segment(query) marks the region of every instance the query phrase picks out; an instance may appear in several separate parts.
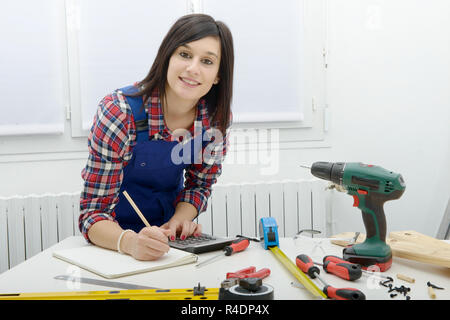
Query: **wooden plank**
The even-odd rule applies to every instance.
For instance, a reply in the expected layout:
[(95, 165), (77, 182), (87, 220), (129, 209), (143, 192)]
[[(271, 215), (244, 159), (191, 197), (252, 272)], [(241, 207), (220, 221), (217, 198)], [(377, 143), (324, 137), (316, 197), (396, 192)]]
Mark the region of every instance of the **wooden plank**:
[[(402, 231), (391, 232), (385, 242), (390, 245), (393, 256), (397, 257), (445, 267), (450, 268), (450, 244), (412, 230)], [(345, 232), (333, 236), (333, 238), (352, 238), (355, 233), (353, 232)], [(332, 240), (331, 242), (338, 245), (344, 246), (348, 245), (348, 241), (342, 240)], [(365, 239), (365, 234), (360, 234), (360, 235), (355, 243), (362, 243)]]
[(450, 244), (411, 230), (411, 231), (390, 232), (389, 237), (387, 242), (393, 250), (394, 256), (406, 259), (414, 260), (430, 264), (445, 266), (445, 267), (450, 268)]

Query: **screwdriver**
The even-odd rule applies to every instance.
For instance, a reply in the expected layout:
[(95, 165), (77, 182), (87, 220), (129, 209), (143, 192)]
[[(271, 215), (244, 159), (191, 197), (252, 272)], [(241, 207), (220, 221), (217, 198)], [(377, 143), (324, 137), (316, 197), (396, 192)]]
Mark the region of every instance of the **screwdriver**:
[[(361, 275), (363, 271), (366, 274), (368, 274), (391, 280), (392, 278), (383, 275), (375, 274), (373, 272), (362, 269), (360, 265), (352, 263), (337, 256), (329, 255), (328, 255), (323, 258), (323, 265), (324, 267), (327, 262), (329, 263), (342, 264), (352, 266), (352, 268), (356, 268), (351, 265), (359, 266), (360, 271), (361, 269)], [(315, 263), (319, 265), (321, 264), (317, 263)]]
[(241, 238), (232, 242), (232, 244), (225, 247), (224, 246), (223, 252), (204, 261), (200, 263), (196, 264), (196, 267), (200, 267), (206, 264), (211, 262), (216, 259), (220, 257), (229, 256), (233, 254), (233, 253), (240, 252), (246, 249), (249, 245), (249, 239), (245, 238)]
[(322, 291), (326, 294), (328, 298), (339, 300), (365, 300), (365, 295), (360, 291), (356, 289), (352, 288), (335, 288), (329, 285), (319, 276), (320, 272), (319, 268), (315, 266), (313, 262), (309, 256), (301, 254), (296, 257), (296, 263), (297, 267), (307, 274), (313, 279), (317, 278), (324, 286)]
[(333, 258), (327, 259), (327, 257), (333, 257), (331, 256), (327, 256), (323, 259), (324, 263), (323, 264), (315, 262), (314, 263), (318, 265), (322, 265), (324, 270), (328, 273), (333, 274), (341, 278), (346, 280), (353, 281), (359, 279), (362, 275), (362, 270), (359, 264), (350, 263), (342, 259), (343, 262), (335, 262)]

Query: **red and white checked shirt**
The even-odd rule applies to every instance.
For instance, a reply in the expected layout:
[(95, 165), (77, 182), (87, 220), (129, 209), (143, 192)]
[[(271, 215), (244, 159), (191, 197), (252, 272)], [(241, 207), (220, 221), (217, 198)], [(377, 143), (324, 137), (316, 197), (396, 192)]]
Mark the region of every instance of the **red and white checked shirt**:
[[(80, 205), (79, 228), (86, 240), (90, 241), (87, 234), (90, 227), (95, 223), (102, 220), (109, 220), (117, 222), (115, 218), (114, 208), (118, 201), (118, 197), (123, 177), (123, 169), (131, 158), (133, 149), (136, 144), (136, 129), (130, 106), (118, 89), (101, 100), (88, 138), (88, 146), (89, 154), (87, 163), (81, 174), (84, 181), (84, 187), (81, 194)], [(198, 213), (205, 211), (212, 186), (220, 175), (222, 170), (221, 163), (226, 155), (227, 143), (227, 135), (221, 139), (213, 142), (212, 154), (219, 155), (214, 162), (203, 159), (202, 163), (189, 165), (185, 171), (185, 182), (184, 187), (175, 200), (174, 205), (181, 201), (190, 203), (196, 207)], [(148, 115), (149, 133), (150, 140), (174, 141), (172, 134), (165, 124), (158, 93), (155, 91), (145, 104), (145, 108)], [(206, 104), (202, 98), (197, 107), (197, 115), (193, 125), (189, 130), (192, 137), (194, 137), (194, 132), (202, 132), (200, 125), (205, 131), (211, 128)]]

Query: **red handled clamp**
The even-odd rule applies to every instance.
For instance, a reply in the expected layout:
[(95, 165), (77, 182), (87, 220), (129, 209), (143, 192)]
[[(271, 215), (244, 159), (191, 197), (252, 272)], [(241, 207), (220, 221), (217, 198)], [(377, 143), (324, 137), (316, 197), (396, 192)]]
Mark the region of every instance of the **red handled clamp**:
[(270, 269), (266, 268), (261, 269), (258, 271), (256, 271), (256, 267), (252, 266), (251, 266), (235, 272), (230, 272), (226, 274), (226, 278), (229, 279), (235, 278), (239, 279), (248, 278), (258, 278), (263, 279), (270, 275)]
[(258, 271), (256, 271), (256, 267), (252, 266), (245, 268), (235, 272), (229, 272), (226, 274), (226, 278), (221, 284), (221, 288), (229, 288), (235, 285), (239, 284), (240, 279), (253, 278), (257, 278), (261, 279), (265, 278), (270, 275), (270, 269), (266, 268), (264, 268)]

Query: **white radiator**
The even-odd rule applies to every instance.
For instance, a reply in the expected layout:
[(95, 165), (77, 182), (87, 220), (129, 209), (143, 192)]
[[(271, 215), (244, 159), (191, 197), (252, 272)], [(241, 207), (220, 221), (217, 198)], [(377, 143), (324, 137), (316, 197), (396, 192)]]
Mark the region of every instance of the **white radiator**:
[[(258, 236), (258, 224), (261, 217), (271, 216), (275, 218), (279, 227), (279, 237), (293, 236), (301, 229), (313, 229), (320, 230), (324, 236), (329, 234), (329, 216), (328, 203), (323, 180), (290, 180), (288, 181), (215, 185), (208, 205), (208, 209), (198, 217), (198, 223), (202, 224), (203, 232), (219, 236), (230, 236), (243, 235), (253, 237)], [(80, 193), (70, 193), (18, 196), (6, 198), (0, 198), (0, 273), (5, 271), (69, 236), (80, 235), (78, 228), (79, 204)]]

